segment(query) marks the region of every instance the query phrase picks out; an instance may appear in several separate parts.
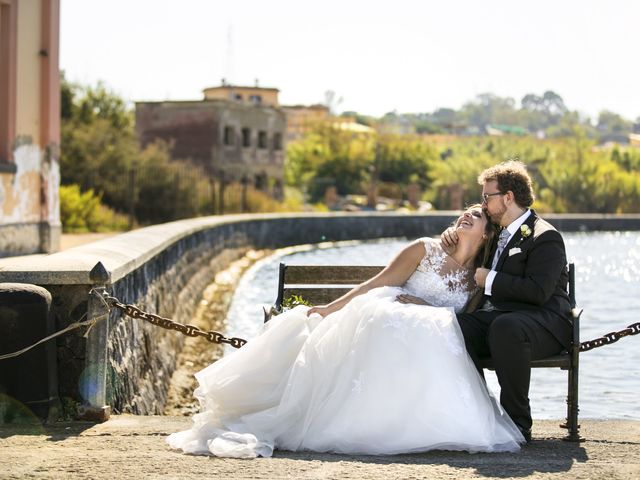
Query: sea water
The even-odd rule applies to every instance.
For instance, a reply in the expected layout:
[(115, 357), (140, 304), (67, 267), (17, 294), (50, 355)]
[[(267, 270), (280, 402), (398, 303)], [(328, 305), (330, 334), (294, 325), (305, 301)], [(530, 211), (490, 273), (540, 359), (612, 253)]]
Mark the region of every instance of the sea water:
[[(581, 321), (581, 341), (589, 340), (610, 332), (620, 330), (633, 323), (640, 322), (640, 232), (590, 232), (586, 233), (564, 233), (568, 260), (576, 264), (576, 294), (578, 306), (584, 309)], [(395, 239), (370, 242), (349, 242), (284, 249), (257, 263), (244, 275), (235, 292), (228, 316), (227, 334), (247, 338), (254, 336), (263, 322), (262, 306), (268, 307), (274, 303), (277, 292), (279, 263), (296, 264), (337, 264), (385, 265), (410, 241), (405, 239)], [(640, 404), (637, 400), (640, 395), (640, 335), (623, 338), (616, 343), (580, 354), (580, 375), (579, 406), (581, 418), (623, 419), (640, 419)], [(565, 371), (544, 368), (532, 370), (530, 396), (533, 417), (541, 419), (565, 418), (566, 414), (567, 375)], [(487, 382), (494, 395), (499, 398), (499, 386), (493, 372), (487, 372)]]

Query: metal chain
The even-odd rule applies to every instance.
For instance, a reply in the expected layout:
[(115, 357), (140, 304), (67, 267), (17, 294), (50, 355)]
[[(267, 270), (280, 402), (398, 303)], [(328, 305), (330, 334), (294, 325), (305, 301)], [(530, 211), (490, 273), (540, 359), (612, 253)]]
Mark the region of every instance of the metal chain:
[(106, 295), (104, 298), (110, 308), (114, 307), (120, 310), (126, 315), (135, 318), (142, 319), (152, 324), (166, 329), (179, 331), (185, 335), (192, 337), (202, 337), (210, 342), (220, 344), (228, 344), (235, 348), (241, 348), (247, 341), (241, 338), (233, 337), (229, 338), (216, 331), (205, 331), (193, 325), (182, 324), (160, 316), (145, 312), (134, 305), (121, 303), (117, 298)]
[(580, 343), (580, 352), (588, 351), (602, 346), (611, 344), (626, 336), (632, 335), (636, 335), (640, 333), (640, 323), (635, 323), (620, 331), (608, 333), (601, 337)]
[[(140, 318), (152, 324), (166, 329), (178, 331), (190, 337), (202, 337), (213, 343), (222, 344), (228, 344), (235, 348), (241, 348), (247, 341), (241, 338), (235, 337), (228, 338), (216, 331), (204, 331), (193, 325), (185, 325), (157, 315), (145, 312), (133, 305), (121, 303), (117, 298), (108, 295), (104, 290), (100, 292), (94, 288), (91, 293), (98, 295), (109, 310), (116, 308), (122, 311), (125, 315), (135, 318)], [(640, 334), (640, 322), (630, 325), (621, 331), (608, 333), (601, 337), (580, 343), (580, 353), (617, 342), (623, 337)], [(0, 355), (0, 360), (17, 356), (46, 341), (74, 329), (87, 325), (92, 326), (96, 320), (92, 319), (77, 322), (54, 334), (42, 339), (34, 344), (19, 351), (10, 354)], [(270, 316), (275, 312), (265, 312), (265, 317)]]
[[(187, 324), (185, 325), (157, 315), (145, 312), (134, 305), (121, 303), (117, 298), (105, 295), (104, 298), (110, 308), (116, 308), (122, 311), (124, 314), (133, 318), (140, 318), (152, 324), (166, 329), (179, 331), (185, 335), (192, 337), (202, 337), (213, 343), (222, 344), (228, 344), (236, 348), (242, 347), (247, 341), (241, 338), (235, 337), (228, 338), (216, 331), (205, 331), (196, 326)], [(580, 352), (585, 352), (606, 345), (614, 343), (626, 336), (635, 335), (640, 334), (640, 322), (631, 325), (621, 331), (608, 333), (598, 338), (580, 343)]]

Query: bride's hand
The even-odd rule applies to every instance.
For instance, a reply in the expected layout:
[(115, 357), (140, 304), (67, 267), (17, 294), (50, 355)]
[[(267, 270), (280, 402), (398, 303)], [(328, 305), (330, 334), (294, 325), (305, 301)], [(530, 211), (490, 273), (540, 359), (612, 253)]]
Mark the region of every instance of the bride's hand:
[(427, 302), (423, 299), (422, 298), (407, 294), (401, 294), (396, 297), (396, 301), (397, 301), (404, 304), (414, 304), (421, 305), (432, 306), (431, 304)]
[(325, 305), (321, 305), (319, 306), (314, 306), (310, 308), (307, 312), (307, 316), (310, 316), (315, 313), (320, 315), (324, 318), (328, 314), (332, 313), (332, 309)]

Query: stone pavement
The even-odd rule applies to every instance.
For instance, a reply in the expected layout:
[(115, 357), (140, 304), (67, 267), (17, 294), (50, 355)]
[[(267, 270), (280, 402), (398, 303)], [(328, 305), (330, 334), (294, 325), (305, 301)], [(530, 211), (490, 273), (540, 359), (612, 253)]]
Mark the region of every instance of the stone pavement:
[(362, 456), (306, 453), (276, 452), (273, 458), (244, 460), (189, 456), (169, 449), (164, 440), (167, 434), (189, 427), (190, 419), (186, 417), (120, 415), (103, 424), (78, 423), (58, 423), (48, 426), (35, 425), (25, 426), (0, 425), (0, 479), (42, 478), (85, 479), (205, 479), (209, 478), (224, 479), (444, 479), (492, 478), (543, 479), (640, 479), (640, 421), (582, 420), (582, 434), (587, 440), (579, 444), (561, 441), (564, 430), (558, 429), (558, 421), (536, 421), (534, 427), (534, 441), (517, 454), (470, 454), (463, 452), (430, 452), (418, 454), (387, 456)]

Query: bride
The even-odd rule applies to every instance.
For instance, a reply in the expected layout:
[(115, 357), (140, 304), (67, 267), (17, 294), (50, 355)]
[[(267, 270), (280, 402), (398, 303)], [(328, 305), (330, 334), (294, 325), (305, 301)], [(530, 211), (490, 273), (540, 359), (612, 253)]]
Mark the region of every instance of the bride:
[(455, 312), (463, 310), (475, 289), (473, 274), (487, 256), (494, 230), (478, 204), (467, 209), (454, 224), (460, 240), (453, 253), (447, 254), (436, 239), (422, 238), (408, 245), (383, 271), (328, 305), (312, 307), (298, 306), (271, 319), (255, 339), (196, 374), (199, 386), (194, 393), (201, 403), (201, 413), (194, 415), (192, 429), (168, 436), (169, 445), (186, 453), (245, 458), (272, 456), (274, 449), (361, 454), (393, 454), (434, 450), (465, 450), (471, 452), (517, 451), (524, 440), (516, 426), (490, 394), (465, 349)]

